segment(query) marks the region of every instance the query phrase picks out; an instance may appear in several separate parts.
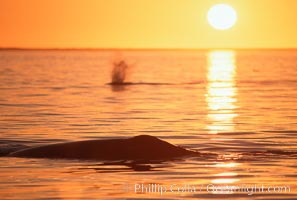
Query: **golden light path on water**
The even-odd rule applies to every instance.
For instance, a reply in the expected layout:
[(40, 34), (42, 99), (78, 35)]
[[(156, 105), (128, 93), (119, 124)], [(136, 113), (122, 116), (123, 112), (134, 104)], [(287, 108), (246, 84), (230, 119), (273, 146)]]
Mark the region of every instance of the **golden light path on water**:
[(237, 91), (235, 79), (236, 77), (236, 67), (235, 52), (231, 51), (211, 51), (208, 55), (208, 63), (207, 86), (207, 90), (206, 99), (208, 110), (207, 120), (210, 122), (207, 128), (211, 134), (216, 134), (219, 132), (228, 132), (234, 130), (234, 124), (233, 120), (237, 115), (234, 111), (236, 107), (235, 103), (237, 102)]
[[(206, 100), (208, 112), (207, 117), (207, 121), (210, 123), (206, 126), (210, 133), (215, 135), (221, 132), (229, 132), (234, 131), (234, 119), (237, 115), (235, 111), (236, 107), (237, 98), (236, 77), (236, 65), (235, 52), (231, 51), (212, 51), (208, 53), (208, 62), (207, 85), (207, 89)], [(225, 172), (213, 175), (216, 177), (210, 183), (217, 184), (230, 184), (240, 181), (236, 178), (238, 174), (234, 172), (230, 172), (239, 164), (237, 163), (230, 162), (226, 163), (221, 163), (214, 167), (223, 168), (227, 170)], [(224, 140), (215, 137), (210, 140)], [(222, 164), (225, 164), (224, 168)]]

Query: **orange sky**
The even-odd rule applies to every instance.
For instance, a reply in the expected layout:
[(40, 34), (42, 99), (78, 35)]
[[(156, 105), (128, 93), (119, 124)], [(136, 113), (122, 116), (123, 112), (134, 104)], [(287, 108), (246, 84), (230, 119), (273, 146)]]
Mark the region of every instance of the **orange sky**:
[[(0, 0), (0, 47), (45, 48), (297, 48), (297, 0)], [(228, 3), (236, 9), (238, 14), (238, 21), (235, 27), (226, 31), (215, 30), (208, 25), (206, 17), (208, 10), (214, 3)]]

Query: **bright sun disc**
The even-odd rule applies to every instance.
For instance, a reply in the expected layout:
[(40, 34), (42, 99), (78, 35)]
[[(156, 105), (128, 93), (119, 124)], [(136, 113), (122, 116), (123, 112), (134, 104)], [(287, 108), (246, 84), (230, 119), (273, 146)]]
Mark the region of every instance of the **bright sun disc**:
[(208, 22), (213, 28), (221, 30), (225, 30), (230, 28), (234, 26), (237, 20), (237, 15), (235, 10), (230, 6), (226, 4), (217, 4), (210, 8), (210, 9), (208, 12)]

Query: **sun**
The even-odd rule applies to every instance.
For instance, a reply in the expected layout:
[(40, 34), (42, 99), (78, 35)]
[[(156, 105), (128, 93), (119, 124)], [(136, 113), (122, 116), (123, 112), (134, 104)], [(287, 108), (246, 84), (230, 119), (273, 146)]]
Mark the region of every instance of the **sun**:
[(229, 29), (234, 26), (237, 20), (237, 14), (234, 8), (227, 4), (217, 4), (215, 5), (209, 9), (208, 14), (208, 23), (214, 28), (220, 30), (225, 30)]

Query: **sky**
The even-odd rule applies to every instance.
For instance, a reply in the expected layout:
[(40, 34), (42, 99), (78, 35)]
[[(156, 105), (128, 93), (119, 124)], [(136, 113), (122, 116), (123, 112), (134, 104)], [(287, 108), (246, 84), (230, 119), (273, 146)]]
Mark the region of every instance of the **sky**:
[[(0, 0), (0, 47), (37, 48), (297, 48), (297, 0)], [(237, 11), (238, 19), (237, 24), (229, 30), (222, 31), (213, 29), (207, 22), (207, 13), (211, 6), (218, 3), (226, 3), (230, 5)]]

